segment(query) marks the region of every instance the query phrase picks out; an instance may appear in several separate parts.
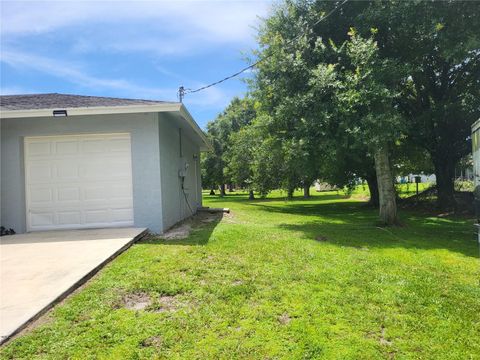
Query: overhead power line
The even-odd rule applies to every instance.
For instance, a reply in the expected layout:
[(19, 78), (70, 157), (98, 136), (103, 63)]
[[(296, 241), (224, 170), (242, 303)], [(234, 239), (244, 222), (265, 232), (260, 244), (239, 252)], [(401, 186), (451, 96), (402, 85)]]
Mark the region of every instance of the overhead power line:
[[(222, 79), (201, 87), (196, 89), (185, 88), (182, 86), (180, 86), (178, 92), (178, 96), (181, 103), (186, 94), (192, 93), (196, 93), (224, 82), (237, 76), (255, 67), (260, 63), (273, 56), (274, 52), (271, 53), (262, 57), (255, 62), (250, 65), (245, 67), (237, 72), (230, 75)], [(350, 0), (345, 0), (338, 5), (332, 10), (324, 16), (311, 25), (311, 28), (315, 26), (326, 19), (340, 8)], [(309, 30), (307, 29), (298, 35), (285, 43), (285, 46), (288, 46), (302, 37)]]

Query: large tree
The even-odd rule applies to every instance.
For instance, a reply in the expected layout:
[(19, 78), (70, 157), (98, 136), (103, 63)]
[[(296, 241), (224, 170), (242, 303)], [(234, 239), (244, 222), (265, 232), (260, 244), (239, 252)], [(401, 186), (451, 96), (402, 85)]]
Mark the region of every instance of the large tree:
[[(365, 145), (373, 156), (379, 197), (379, 219), (384, 224), (391, 225), (398, 223), (397, 216), (396, 199), (391, 162), (391, 152), (395, 143), (400, 137), (402, 128), (399, 114), (394, 106), (397, 79), (401, 74), (397, 72), (398, 66), (390, 61), (379, 58), (377, 43), (371, 39), (364, 39), (357, 35), (353, 28), (349, 33), (351, 38), (345, 45), (345, 50), (349, 64), (345, 69), (339, 71), (339, 75), (342, 79), (342, 84), (338, 92), (339, 104), (348, 132), (356, 134), (359, 142)], [(372, 33), (376, 33), (376, 30), (372, 29)]]
[(469, 138), (471, 131), (470, 127), (480, 116), (480, 1), (445, 1), (404, 1), (372, 2), (356, 21), (360, 24), (363, 20), (363, 26), (374, 26), (379, 29), (377, 37), (380, 45), (380, 56), (396, 60), (403, 63), (408, 72), (402, 81), (402, 94), (398, 102), (406, 121), (408, 137), (412, 144), (424, 148), (428, 153), (433, 163), (437, 180), (438, 196), (438, 205), (442, 208), (451, 208), (455, 207), (454, 194), (454, 169), (459, 160), (470, 152)]
[[(393, 62), (378, 58), (378, 48), (375, 42), (353, 34), (338, 46), (332, 41), (318, 37), (311, 31), (305, 32), (305, 14), (292, 4), (287, 3), (284, 7), (280, 7), (274, 15), (266, 21), (260, 35), (261, 53), (266, 59), (259, 66), (254, 85), (255, 93), (261, 100), (263, 110), (271, 114), (273, 125), (270, 134), (282, 140), (283, 144), (297, 144), (303, 142), (310, 145), (304, 153), (297, 150), (296, 162), (301, 164), (303, 158), (320, 158), (319, 153), (331, 162), (334, 158), (328, 151), (333, 141), (339, 147), (346, 138), (354, 140), (358, 148), (364, 148), (370, 155), (364, 157), (365, 164), (372, 165), (372, 158), (376, 168), (368, 173), (376, 173), (376, 178), (369, 182), (377, 182), (379, 191), (380, 218), (383, 223), (392, 224), (397, 222), (394, 186), (390, 165), (390, 147), (398, 134), (399, 116), (393, 105), (394, 91), (397, 85), (397, 72)], [(310, 161), (310, 167), (318, 165)]]
[[(312, 28), (313, 38), (320, 37), (340, 43), (347, 39), (346, 33), (350, 27), (356, 28), (362, 36), (368, 36), (372, 28), (379, 29), (375, 37), (378, 42), (380, 58), (396, 61), (402, 68), (404, 75), (400, 81), (402, 97), (398, 97), (398, 106), (404, 116), (405, 130), (408, 138), (403, 140), (426, 150), (433, 164), (437, 179), (438, 205), (442, 208), (454, 208), (454, 169), (459, 160), (470, 152), (469, 134), (472, 123), (480, 117), (480, 1), (440, 0), (425, 1), (421, 0), (402, 1), (398, 0), (378, 1), (349, 1), (325, 20)], [(285, 6), (288, 10), (283, 12), (283, 21), (295, 16), (306, 24), (314, 24), (320, 16), (340, 5), (340, 1), (310, 0), (286, 1)]]

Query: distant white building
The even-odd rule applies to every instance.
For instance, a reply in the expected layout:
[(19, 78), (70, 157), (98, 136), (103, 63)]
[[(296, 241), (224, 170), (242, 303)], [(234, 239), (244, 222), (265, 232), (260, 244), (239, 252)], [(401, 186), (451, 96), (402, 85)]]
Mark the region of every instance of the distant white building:
[(397, 182), (400, 183), (415, 183), (415, 178), (416, 176), (420, 176), (420, 182), (423, 183), (431, 183), (435, 184), (436, 182), (436, 178), (435, 174), (426, 174), (420, 173), (422, 174), (409, 174), (405, 176), (398, 176), (397, 178)]
[[(473, 164), (473, 175), (474, 187), (475, 205), (475, 209), (477, 217), (477, 222), (480, 215), (480, 176), (479, 178), (480, 170), (480, 119), (472, 125), (472, 142)], [(480, 244), (480, 225), (477, 223), (477, 228), (479, 229), (478, 238)]]
[(473, 179), (476, 190), (480, 184), (480, 176), (479, 178), (480, 170), (480, 119), (474, 123), (472, 127), (472, 142), (473, 164)]
[(336, 190), (338, 188), (334, 185), (331, 185), (325, 182), (321, 182), (320, 180), (316, 180), (314, 183), (315, 189), (317, 192), (326, 191)]

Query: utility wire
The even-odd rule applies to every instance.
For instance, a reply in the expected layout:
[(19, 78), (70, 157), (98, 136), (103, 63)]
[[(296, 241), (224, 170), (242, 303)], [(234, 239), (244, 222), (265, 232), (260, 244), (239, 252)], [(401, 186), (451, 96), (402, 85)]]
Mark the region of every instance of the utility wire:
[[(196, 89), (183, 88), (185, 87), (179, 86), (178, 97), (181, 103), (186, 94), (191, 93), (196, 93), (219, 84), (238, 76), (246, 71), (255, 67), (260, 63), (273, 56), (274, 52), (273, 52), (261, 58), (252, 64), (244, 68), (237, 72), (222, 79), (201, 87)], [(332, 10), (324, 16), (311, 25), (312, 28), (317, 25), (326, 19), (340, 8), (350, 0), (345, 0), (338, 5)], [(309, 30), (307, 29), (292, 39), (286, 42), (284, 46), (288, 46), (302, 37)]]

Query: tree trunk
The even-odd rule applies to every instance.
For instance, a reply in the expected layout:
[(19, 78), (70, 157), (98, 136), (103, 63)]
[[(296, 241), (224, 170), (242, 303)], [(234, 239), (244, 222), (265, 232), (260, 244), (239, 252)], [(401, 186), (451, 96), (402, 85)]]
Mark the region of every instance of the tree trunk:
[(225, 184), (221, 184), (220, 187), (220, 196), (223, 197), (226, 195), (225, 188)]
[(233, 192), (234, 191), (233, 188), (233, 184), (229, 183), (228, 186), (228, 190), (229, 192)]
[(379, 218), (382, 224), (389, 225), (394, 225), (398, 223), (396, 201), (395, 191), (392, 174), (390, 166), (388, 149), (385, 144), (383, 146), (376, 148), (374, 155), (377, 178), (379, 198)]
[(249, 200), (253, 200), (255, 199), (254, 195), (254, 191), (253, 190), (249, 190)]
[(303, 194), (304, 192), (303, 197), (305, 198), (309, 198), (310, 196), (310, 185), (304, 185), (303, 190)]
[(215, 195), (215, 190), (212, 188), (209, 194), (210, 195)]
[(371, 176), (367, 176), (366, 179), (370, 194), (370, 198), (369, 203), (375, 207), (376, 208), (380, 207), (379, 206), (379, 199), (378, 184), (376, 174), (372, 174)]
[(455, 167), (453, 162), (444, 157), (443, 159), (439, 160), (434, 159), (435, 173), (436, 177), (437, 193), (437, 206), (442, 210), (454, 210), (456, 207), (456, 202), (454, 196), (454, 169)]
[(289, 189), (288, 189), (287, 193), (287, 197), (288, 199), (292, 199), (293, 197), (294, 190), (295, 189), (291, 188)]

